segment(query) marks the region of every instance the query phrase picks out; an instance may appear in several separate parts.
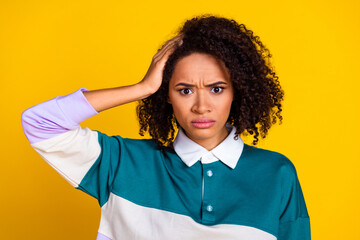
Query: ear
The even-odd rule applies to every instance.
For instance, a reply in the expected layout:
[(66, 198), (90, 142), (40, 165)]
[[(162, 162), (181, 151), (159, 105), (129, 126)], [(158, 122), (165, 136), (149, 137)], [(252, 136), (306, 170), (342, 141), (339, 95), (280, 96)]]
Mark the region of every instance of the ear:
[(172, 104), (170, 99), (168, 95), (167, 99), (167, 103)]

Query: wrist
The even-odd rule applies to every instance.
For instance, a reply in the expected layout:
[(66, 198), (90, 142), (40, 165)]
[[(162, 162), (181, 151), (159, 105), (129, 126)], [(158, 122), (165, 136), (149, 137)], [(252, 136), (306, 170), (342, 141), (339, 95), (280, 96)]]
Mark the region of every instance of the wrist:
[(143, 82), (140, 82), (136, 84), (141, 90), (144, 94), (144, 98), (148, 97), (153, 94), (158, 90), (156, 89), (152, 86), (150, 85), (152, 84), (147, 84)]

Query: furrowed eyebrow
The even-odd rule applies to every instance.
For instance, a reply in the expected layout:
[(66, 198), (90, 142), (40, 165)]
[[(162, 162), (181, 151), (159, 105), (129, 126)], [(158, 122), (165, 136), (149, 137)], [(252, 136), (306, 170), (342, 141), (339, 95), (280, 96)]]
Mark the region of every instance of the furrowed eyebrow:
[[(222, 81), (217, 81), (219, 82), (212, 83), (204, 86), (209, 87), (211, 87), (216, 86), (221, 84), (226, 85), (227, 85), (227, 83)], [(195, 85), (186, 83), (179, 83), (175, 85), (175, 87), (180, 86), (191, 87), (195, 87)]]
[(180, 86), (190, 87), (194, 87), (196, 85), (185, 83), (177, 83), (179, 84), (175, 85), (175, 87)]
[(206, 85), (206, 87), (212, 87), (218, 85), (227, 85), (227, 83), (222, 81), (220, 81)]

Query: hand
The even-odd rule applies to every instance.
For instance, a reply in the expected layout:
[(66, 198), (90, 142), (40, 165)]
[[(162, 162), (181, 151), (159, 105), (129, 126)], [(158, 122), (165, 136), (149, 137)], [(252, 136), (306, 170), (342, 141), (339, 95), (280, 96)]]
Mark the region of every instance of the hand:
[(148, 70), (145, 76), (139, 84), (140, 84), (148, 89), (149, 89), (150, 94), (152, 94), (156, 92), (160, 87), (162, 82), (163, 72), (164, 67), (169, 57), (177, 47), (181, 45), (182, 43), (183, 34), (182, 33), (178, 35), (167, 41), (162, 47), (153, 57), (152, 61)]

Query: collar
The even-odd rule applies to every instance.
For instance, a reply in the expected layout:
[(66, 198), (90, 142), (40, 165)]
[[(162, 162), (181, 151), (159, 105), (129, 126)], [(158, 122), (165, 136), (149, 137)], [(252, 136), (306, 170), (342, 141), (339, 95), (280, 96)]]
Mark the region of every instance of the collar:
[(181, 127), (173, 143), (174, 149), (177, 154), (185, 164), (189, 167), (193, 165), (199, 160), (204, 164), (213, 162), (219, 160), (229, 167), (233, 169), (235, 168), (244, 148), (244, 144), (243, 140), (239, 137), (235, 140), (234, 138), (236, 130), (234, 126), (227, 124), (226, 127), (231, 131), (227, 137), (217, 146), (213, 149), (209, 151), (186, 136)]

